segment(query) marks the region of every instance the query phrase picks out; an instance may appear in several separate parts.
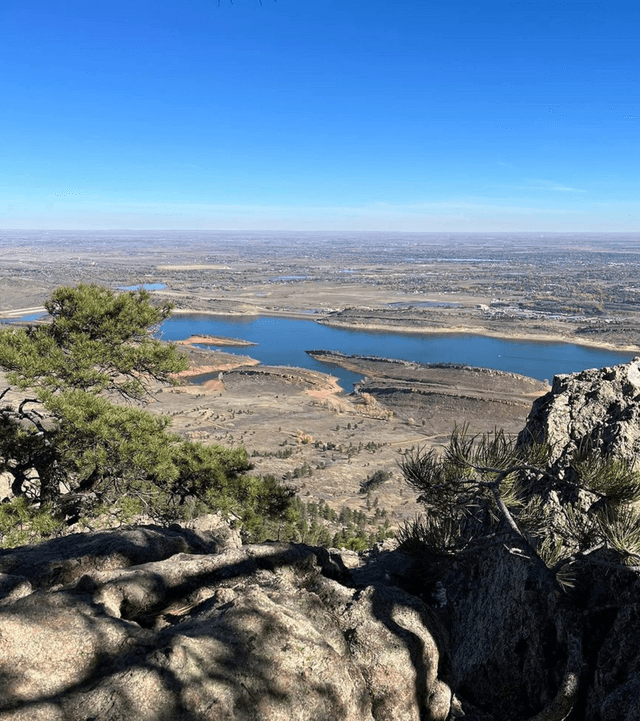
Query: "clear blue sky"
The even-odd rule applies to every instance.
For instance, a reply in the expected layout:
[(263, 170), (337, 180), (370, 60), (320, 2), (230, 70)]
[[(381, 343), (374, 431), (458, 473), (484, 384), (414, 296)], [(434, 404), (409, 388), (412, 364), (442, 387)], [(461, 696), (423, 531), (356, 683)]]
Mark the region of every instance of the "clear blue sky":
[(623, 0), (609, 2), (364, 0), (246, 0), (150, 0), (1, 0), (0, 5), (0, 228), (168, 228), (465, 231), (583, 230), (640, 231), (640, 2)]

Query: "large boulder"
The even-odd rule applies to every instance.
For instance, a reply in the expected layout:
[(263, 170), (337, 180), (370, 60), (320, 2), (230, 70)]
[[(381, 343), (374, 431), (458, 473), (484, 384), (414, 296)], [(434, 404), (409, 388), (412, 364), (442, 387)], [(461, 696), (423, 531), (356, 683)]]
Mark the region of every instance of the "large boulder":
[[(175, 720), (202, 721), (281, 721), (323, 719), (341, 721), (444, 721), (450, 712), (451, 691), (439, 678), (439, 647), (429, 627), (434, 619), (425, 603), (397, 587), (377, 581), (357, 586), (338, 554), (303, 546), (274, 544), (238, 547), (231, 538), (223, 544), (175, 527), (171, 529), (141, 528), (79, 536), (0, 553), (0, 592), (6, 593), (0, 611), (0, 721)], [(75, 545), (77, 557), (73, 563), (70, 543)]]
[(632, 603), (619, 610), (612, 625), (597, 655), (593, 680), (588, 695), (587, 717), (596, 721), (637, 721), (640, 716), (640, 610), (637, 603)]

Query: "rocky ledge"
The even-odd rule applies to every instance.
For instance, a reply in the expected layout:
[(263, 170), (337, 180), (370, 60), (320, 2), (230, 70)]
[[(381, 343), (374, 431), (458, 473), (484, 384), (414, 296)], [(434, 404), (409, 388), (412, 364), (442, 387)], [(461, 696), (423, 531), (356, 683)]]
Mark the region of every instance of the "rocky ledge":
[(449, 713), (452, 694), (439, 677), (439, 648), (429, 607), (391, 582), (391, 552), (379, 550), (373, 563), (366, 564), (355, 554), (336, 554), (323, 549), (284, 544), (240, 545), (237, 535), (212, 516), (190, 528), (136, 527), (113, 532), (73, 535), (34, 547), (5, 551), (0, 556), (0, 639), (0, 719), (76, 721), (91, 719), (197, 720), (266, 719), (415, 720), (426, 718), (443, 721)]

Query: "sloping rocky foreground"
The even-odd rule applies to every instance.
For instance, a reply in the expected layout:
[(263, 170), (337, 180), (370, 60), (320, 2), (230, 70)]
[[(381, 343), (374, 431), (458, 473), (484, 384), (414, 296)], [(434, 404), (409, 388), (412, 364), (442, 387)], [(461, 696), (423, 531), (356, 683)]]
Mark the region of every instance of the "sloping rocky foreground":
[[(387, 544), (363, 556), (289, 544), (241, 545), (239, 536), (216, 517), (205, 517), (186, 527), (136, 527), (115, 531), (72, 535), (39, 545), (0, 552), (0, 721), (227, 720), (443, 721), (448, 718), (553, 721), (566, 717), (556, 699), (565, 672), (567, 649), (553, 617), (558, 599), (541, 592), (531, 565), (521, 558), (488, 548), (439, 566)], [(640, 587), (633, 572), (622, 570), (608, 575), (601, 588), (584, 591), (585, 654), (571, 718), (601, 721), (640, 719)], [(552, 392), (535, 403), (526, 433), (552, 435), (557, 449), (589, 437), (622, 453), (636, 455), (640, 450), (640, 360), (630, 364), (556, 379)]]

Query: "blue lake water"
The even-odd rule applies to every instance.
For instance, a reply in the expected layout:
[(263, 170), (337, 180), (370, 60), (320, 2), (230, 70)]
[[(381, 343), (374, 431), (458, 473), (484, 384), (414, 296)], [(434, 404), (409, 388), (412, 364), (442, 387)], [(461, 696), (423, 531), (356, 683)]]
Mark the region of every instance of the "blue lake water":
[(17, 318), (3, 318), (2, 321), (4, 323), (19, 322), (26, 322), (39, 320), (45, 318), (47, 315), (41, 312), (36, 312), (38, 313), (33, 313), (24, 315)]
[(128, 286), (119, 286), (118, 290), (128, 291), (145, 290), (151, 291), (152, 290), (160, 290), (166, 288), (166, 284), (162, 283), (147, 283), (143, 284)]
[(255, 342), (257, 346), (236, 348), (225, 347), (220, 350), (251, 356), (266, 365), (289, 365), (327, 372), (338, 377), (343, 388), (349, 391), (360, 376), (335, 366), (316, 361), (305, 354), (307, 350), (327, 350), (359, 355), (372, 355), (428, 363), (453, 363), (484, 367), (523, 374), (541, 380), (551, 380), (554, 375), (613, 365), (627, 361), (634, 357), (634, 353), (618, 352), (588, 348), (567, 343), (547, 343), (503, 340), (471, 335), (430, 335), (368, 332), (331, 328), (312, 321), (265, 317), (239, 318), (196, 315), (170, 317), (161, 327), (162, 338), (166, 340), (183, 340), (194, 334), (205, 334), (232, 337)]

